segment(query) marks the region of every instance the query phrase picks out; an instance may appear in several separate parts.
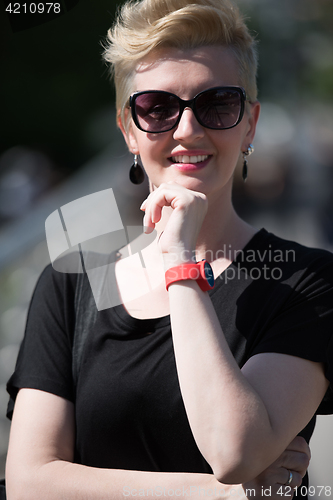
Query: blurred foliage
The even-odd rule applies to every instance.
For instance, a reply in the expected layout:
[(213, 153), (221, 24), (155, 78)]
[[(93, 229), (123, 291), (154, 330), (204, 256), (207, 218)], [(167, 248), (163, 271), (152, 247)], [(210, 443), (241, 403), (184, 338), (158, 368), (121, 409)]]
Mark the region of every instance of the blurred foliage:
[(283, 102), (291, 101), (300, 103), (307, 100), (329, 102), (333, 103), (333, 34), (332, 30), (333, 14), (333, 0), (259, 0), (239, 0), (239, 4), (247, 19), (250, 29), (256, 34), (259, 45), (259, 70), (258, 74), (259, 98)]
[(83, 161), (96, 152), (93, 145), (85, 140), (85, 130), (91, 118), (99, 109), (112, 104), (114, 99), (112, 86), (109, 81), (106, 68), (101, 57), (102, 52), (101, 41), (105, 36), (114, 16), (116, 2), (112, 0), (100, 0), (96, 2), (81, 0), (77, 6), (64, 16), (39, 26), (13, 34), (8, 19), (3, 15), (1, 19), (1, 52), (0, 56), (2, 116), (0, 133), (1, 137), (1, 152), (16, 145), (24, 145), (44, 151), (62, 168), (72, 170), (81, 165)]
[[(122, 3), (114, 0), (80, 0), (77, 6), (65, 15), (40, 26), (16, 33), (12, 33), (8, 19), (2, 15), (1, 24), (1, 115), (1, 152), (17, 145), (25, 146), (44, 151), (65, 174), (70, 173), (100, 149), (102, 143), (89, 138), (89, 125), (100, 112), (112, 108), (114, 96), (105, 65), (101, 57), (102, 50), (101, 42), (113, 20), (116, 6)], [(261, 99), (302, 106), (311, 100), (326, 102), (333, 100), (333, 41), (332, 36), (333, 0), (238, 0), (239, 5), (247, 18), (251, 29), (256, 32), (259, 43), (260, 64), (258, 78)]]

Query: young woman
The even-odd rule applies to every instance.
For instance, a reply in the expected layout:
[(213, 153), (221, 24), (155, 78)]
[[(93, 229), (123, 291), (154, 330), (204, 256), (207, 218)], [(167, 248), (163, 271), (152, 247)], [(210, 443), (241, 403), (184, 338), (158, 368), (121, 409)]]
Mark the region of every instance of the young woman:
[[(227, 0), (145, 0), (125, 4), (113, 29), (109, 33), (105, 57), (113, 66), (117, 93), (118, 122), (131, 152), (139, 157), (149, 179), (150, 194), (142, 205), (146, 233), (156, 229), (158, 236), (142, 253), (146, 269), (125, 257), (116, 264), (116, 277), (122, 304), (99, 312), (84, 345), (78, 380), (72, 381), (72, 346), (75, 317), (74, 299), (77, 276), (58, 273), (49, 266), (42, 274), (32, 299), (26, 331), (15, 372), (7, 387), (15, 402), (7, 464), (8, 499), (116, 499), (126, 496), (204, 496), (229, 497), (235, 484), (247, 487), (274, 486), (271, 495), (277, 495), (280, 485), (299, 487), (308, 462), (307, 448), (297, 435), (310, 439), (316, 411), (332, 412), (333, 402), (329, 384), (332, 378), (333, 257), (327, 252), (305, 248), (248, 225), (236, 213), (232, 204), (232, 182), (238, 159), (251, 153), (260, 109), (256, 93), (256, 47), (236, 7)], [(148, 293), (140, 294), (144, 281), (153, 277), (160, 284)], [(138, 183), (141, 168), (136, 161), (130, 177)], [(136, 299), (126, 300), (127, 287), (134, 289)]]

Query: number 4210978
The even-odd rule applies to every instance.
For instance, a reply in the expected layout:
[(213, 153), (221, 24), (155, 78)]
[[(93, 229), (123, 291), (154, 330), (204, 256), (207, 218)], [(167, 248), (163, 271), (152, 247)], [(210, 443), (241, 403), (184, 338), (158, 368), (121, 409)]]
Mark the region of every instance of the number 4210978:
[(289, 496), (295, 492), (299, 492), (302, 497), (307, 495), (311, 497), (314, 496), (318, 497), (322, 496), (329, 497), (332, 495), (332, 490), (331, 486), (310, 486), (308, 487), (304, 486), (292, 488), (289, 486), (282, 486), (278, 489), (277, 494), (283, 496)]
[(21, 4), (22, 3), (9, 3), (5, 10), (11, 14), (29, 14), (27, 13), (34, 14), (48, 14), (52, 13), (59, 14), (61, 13), (61, 7), (60, 3), (42, 2), (36, 3), (28, 3), (30, 4), (25, 3)]

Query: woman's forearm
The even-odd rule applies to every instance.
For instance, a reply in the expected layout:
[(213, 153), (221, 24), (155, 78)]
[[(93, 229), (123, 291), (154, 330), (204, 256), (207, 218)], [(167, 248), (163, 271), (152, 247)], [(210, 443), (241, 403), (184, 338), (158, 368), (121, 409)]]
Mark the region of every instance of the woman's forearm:
[[(291, 442), (288, 447), (275, 463), (265, 470), (261, 475), (245, 485), (226, 485), (218, 482), (212, 474), (186, 473), (168, 473), (102, 469), (94, 468), (59, 460), (54, 460), (31, 470), (25, 469), (26, 482), (23, 481), (25, 475), (9, 466), (7, 480), (7, 500), (28, 500), (32, 499), (55, 500), (63, 499), (68, 500), (97, 500), (101, 499), (110, 500), (140, 497), (157, 498), (164, 497), (176, 497), (181, 498), (190, 497), (196, 500), (209, 498), (213, 500), (225, 500), (237, 497), (240, 500), (265, 497), (263, 490), (268, 491), (272, 500), (281, 500), (281, 484), (285, 483), (289, 473), (288, 468), (293, 470), (293, 481), (291, 488), (299, 486), (308, 466), (310, 457), (310, 450), (304, 439), (298, 437)], [(292, 498), (292, 490), (286, 491), (286, 498)], [(12, 478), (10, 472), (13, 472)]]
[[(42, 391), (24, 388), (20, 390), (16, 399), (11, 428), (6, 467), (7, 496), (8, 500), (116, 500), (137, 496), (161, 496), (171, 496), (174, 490), (174, 496), (202, 498), (205, 491), (212, 490), (217, 498), (224, 498), (223, 488), (228, 489), (219, 483), (213, 474), (167, 473), (124, 470), (90, 467), (74, 463), (75, 431), (75, 409), (73, 403), (56, 395)], [(170, 490), (169, 495), (164, 492)]]
[(29, 471), (25, 481), (20, 477), (7, 477), (7, 500), (34, 500), (38, 499), (47, 500), (123, 500), (127, 498), (142, 497), (156, 498), (161, 497), (190, 497), (195, 500), (201, 498), (208, 497), (215, 500), (224, 500), (237, 493), (237, 498), (245, 498), (241, 485), (232, 486), (219, 483), (213, 475), (188, 473), (165, 473), (102, 469), (56, 460)]

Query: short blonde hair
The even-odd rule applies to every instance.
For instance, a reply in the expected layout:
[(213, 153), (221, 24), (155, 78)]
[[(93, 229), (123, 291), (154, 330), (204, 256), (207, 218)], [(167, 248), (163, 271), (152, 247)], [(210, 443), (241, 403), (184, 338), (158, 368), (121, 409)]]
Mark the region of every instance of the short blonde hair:
[(113, 27), (108, 32), (103, 54), (104, 58), (110, 65), (111, 73), (114, 78), (116, 91), (116, 107), (124, 125), (124, 113), (129, 97), (133, 91), (133, 81), (136, 67), (141, 60), (153, 51), (159, 48), (168, 48), (191, 49), (209, 45), (219, 45), (230, 48), (235, 56), (239, 69), (240, 84), (244, 87), (250, 101), (255, 101), (257, 97), (256, 75), (257, 71), (257, 60), (256, 41), (249, 31), (238, 8), (229, 0), (129, 0), (120, 9)]

